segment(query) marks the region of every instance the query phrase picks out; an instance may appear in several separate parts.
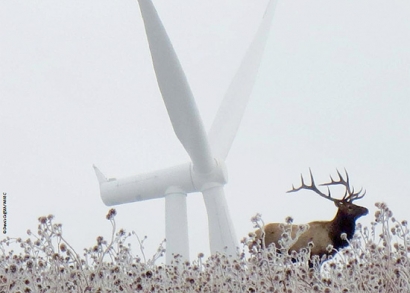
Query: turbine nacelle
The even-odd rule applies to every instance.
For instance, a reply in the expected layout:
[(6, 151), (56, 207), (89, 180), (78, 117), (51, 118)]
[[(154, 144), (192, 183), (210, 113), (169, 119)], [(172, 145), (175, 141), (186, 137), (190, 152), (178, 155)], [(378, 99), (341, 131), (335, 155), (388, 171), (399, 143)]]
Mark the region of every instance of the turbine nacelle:
[(107, 179), (99, 169), (94, 165), (96, 175), (99, 181), (100, 187), (101, 197), (105, 205), (110, 206), (134, 202), (149, 200), (163, 197), (169, 194), (178, 193), (182, 193), (186, 194), (194, 192), (202, 192), (213, 187), (226, 185), (228, 179), (226, 166), (223, 162), (215, 159), (215, 164), (212, 171), (206, 174), (196, 172), (195, 168), (191, 162), (168, 168), (151, 172), (123, 178), (111, 178)]

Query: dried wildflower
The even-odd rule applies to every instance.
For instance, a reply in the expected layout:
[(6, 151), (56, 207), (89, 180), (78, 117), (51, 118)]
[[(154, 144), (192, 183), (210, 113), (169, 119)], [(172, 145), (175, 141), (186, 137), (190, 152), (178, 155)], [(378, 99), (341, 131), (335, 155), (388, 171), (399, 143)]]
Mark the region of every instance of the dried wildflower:
[(333, 245), (329, 244), (326, 249), (328, 253), (331, 253), (333, 250)]
[(9, 268), (11, 273), (16, 273), (17, 269), (17, 266), (13, 264), (12, 265), (11, 264)]
[(113, 207), (112, 209), (110, 209), (107, 215), (106, 214), (106, 218), (109, 220), (112, 220), (116, 215), (116, 211)]
[(28, 260), (30, 261), (27, 261), (26, 265), (28, 269), (32, 269), (34, 264), (32, 260)]
[(68, 249), (67, 248), (66, 244), (62, 243), (60, 245), (60, 249), (63, 253), (64, 252)]
[(298, 225), (298, 228), (299, 232), (304, 233), (302, 232), (306, 232), (309, 228), (309, 225), (305, 225), (307, 224), (303, 225)]
[(102, 236), (98, 236), (97, 239), (97, 243), (98, 245), (102, 245), (103, 241), (104, 240)]
[(124, 236), (126, 233), (124, 229), (120, 229), (118, 233), (119, 236)]

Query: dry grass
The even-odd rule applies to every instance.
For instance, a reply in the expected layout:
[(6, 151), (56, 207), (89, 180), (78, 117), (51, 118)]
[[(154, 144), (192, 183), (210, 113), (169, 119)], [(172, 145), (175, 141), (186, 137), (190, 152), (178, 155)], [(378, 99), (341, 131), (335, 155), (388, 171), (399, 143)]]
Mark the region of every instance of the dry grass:
[[(397, 221), (386, 205), (378, 203), (374, 221), (370, 227), (357, 227), (357, 232), (349, 247), (339, 252), (337, 257), (326, 261), (314, 259), (315, 267), (308, 268), (309, 247), (299, 253), (278, 254), (271, 248), (248, 252), (248, 242), (253, 241), (252, 236), (242, 241), (243, 245), (242, 252), (234, 260), (221, 255), (216, 255), (206, 258), (201, 254), (192, 263), (182, 263), (177, 256), (172, 266), (156, 265), (165, 250), (160, 243), (157, 253), (150, 259), (146, 259), (142, 249), (140, 257), (133, 255), (127, 239), (137, 235), (121, 230), (117, 231), (115, 225), (115, 210), (110, 210), (107, 216), (113, 227), (112, 237), (108, 241), (98, 236), (95, 245), (87, 250), (81, 255), (75, 251), (63, 237), (61, 224), (54, 223), (53, 216), (39, 218), (38, 232), (35, 234), (28, 230), (28, 240), (6, 238), (0, 242), (0, 292), (170, 292), (354, 292), (410, 292), (409, 232), (406, 221)], [(256, 226), (262, 225), (260, 217), (256, 216), (252, 219)], [(282, 243), (285, 250), (288, 242), (292, 239), (288, 239)], [(14, 247), (22, 252), (17, 254), (13, 251)], [(144, 239), (138, 243), (143, 246)], [(292, 258), (299, 260), (292, 263)]]

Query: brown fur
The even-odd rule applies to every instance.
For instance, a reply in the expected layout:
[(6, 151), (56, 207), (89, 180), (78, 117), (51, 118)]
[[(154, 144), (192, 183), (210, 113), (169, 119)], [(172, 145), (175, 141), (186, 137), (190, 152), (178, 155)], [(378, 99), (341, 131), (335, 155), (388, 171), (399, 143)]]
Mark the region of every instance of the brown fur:
[[(348, 245), (347, 241), (341, 239), (341, 234), (346, 232), (347, 239), (351, 239), (353, 237), (355, 224), (356, 219), (368, 213), (366, 208), (349, 203), (345, 203), (340, 207), (336, 216), (332, 221), (316, 221), (308, 223), (309, 227), (298, 239), (294, 245), (290, 247), (289, 251), (299, 251), (300, 249), (308, 247), (309, 242), (312, 242), (314, 246), (311, 249), (311, 255), (319, 255), (320, 257), (324, 255), (334, 255), (336, 251), (335, 251)], [(283, 228), (282, 230), (279, 223), (271, 223), (264, 226), (265, 236), (265, 247), (267, 247), (271, 244), (274, 243), (277, 248), (280, 248), (279, 240), (282, 238)], [(299, 225), (291, 225), (291, 237), (294, 238)], [(260, 229), (255, 232), (257, 239), (261, 240), (262, 232)], [(335, 249), (330, 252), (327, 249), (330, 244)]]
[[(328, 234), (329, 233), (321, 233), (324, 231), (328, 231), (330, 227), (329, 226), (329, 222), (321, 221), (317, 221), (309, 223), (308, 231), (306, 231), (301, 235), (300, 235), (297, 241), (294, 245), (290, 247), (289, 251), (299, 251), (300, 249), (308, 247), (309, 242), (317, 243), (320, 245), (314, 245), (311, 251), (311, 255), (322, 255), (322, 251), (326, 251), (326, 247), (332, 242)], [(265, 235), (265, 247), (267, 247), (271, 244), (274, 243), (277, 249), (281, 247), (278, 241), (282, 238), (282, 233), (284, 232), (280, 226), (282, 224), (276, 223), (271, 223), (264, 226)], [(298, 225), (291, 225), (291, 237), (295, 238)], [(262, 232), (260, 229), (256, 231), (256, 237), (260, 240), (262, 236)]]

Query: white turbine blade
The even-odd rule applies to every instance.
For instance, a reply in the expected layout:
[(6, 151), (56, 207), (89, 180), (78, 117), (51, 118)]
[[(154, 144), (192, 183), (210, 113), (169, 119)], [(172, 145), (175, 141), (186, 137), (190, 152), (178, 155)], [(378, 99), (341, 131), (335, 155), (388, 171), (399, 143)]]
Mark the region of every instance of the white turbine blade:
[(183, 191), (175, 190), (171, 190), (170, 193), (165, 196), (166, 232), (166, 261), (169, 266), (176, 255), (181, 256), (183, 261), (189, 261), (189, 248), (188, 227), (187, 212), (186, 195)]
[(269, 32), (277, 0), (271, 0), (268, 4), (263, 19), (255, 36), (243, 59), (239, 68), (228, 89), (217, 113), (208, 135), (214, 157), (224, 160), (227, 156), (238, 129), (255, 81)]
[(194, 99), (186, 78), (177, 56), (167, 34), (151, 0), (139, 0), (139, 4), (144, 22), (154, 67), (159, 87), (176, 135), (188, 153), (193, 163), (196, 170), (201, 173), (206, 173), (212, 170), (214, 164), (209, 145), (207, 136)]
[(216, 186), (202, 191), (204, 196), (204, 199), (208, 215), (209, 236), (210, 242), (211, 254), (215, 254), (217, 252), (225, 254), (229, 256), (237, 256), (237, 249), (238, 245), (233, 223), (232, 223), (224, 193), (223, 186)]

